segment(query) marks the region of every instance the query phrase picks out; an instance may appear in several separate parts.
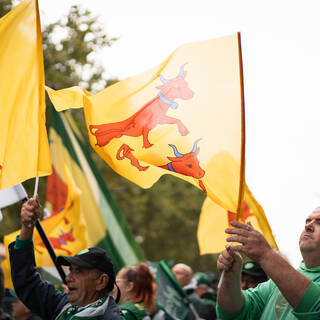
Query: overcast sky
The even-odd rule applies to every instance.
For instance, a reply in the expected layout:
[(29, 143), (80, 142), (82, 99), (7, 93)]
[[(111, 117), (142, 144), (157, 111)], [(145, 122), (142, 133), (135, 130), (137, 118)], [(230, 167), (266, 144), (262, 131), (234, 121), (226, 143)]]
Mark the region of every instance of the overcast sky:
[(298, 238), (303, 227), (306, 216), (320, 203), (320, 148), (319, 144), (320, 70), (320, 25), (318, 0), (244, 1), (199, 0), (195, 1), (165, 0), (160, 1), (146, 0), (57, 0), (53, 1), (39, 0), (42, 23), (53, 22), (66, 14), (72, 4), (79, 3), (99, 15), (107, 33), (121, 38), (110, 48), (106, 48), (99, 56), (106, 68), (110, 77), (114, 76), (122, 79), (141, 72), (158, 65), (176, 48), (183, 43), (213, 38), (241, 32), (243, 57), (246, 116), (246, 178), (249, 187), (266, 212), (280, 250), (288, 257), (293, 266), (297, 267), (301, 258), (298, 246)]

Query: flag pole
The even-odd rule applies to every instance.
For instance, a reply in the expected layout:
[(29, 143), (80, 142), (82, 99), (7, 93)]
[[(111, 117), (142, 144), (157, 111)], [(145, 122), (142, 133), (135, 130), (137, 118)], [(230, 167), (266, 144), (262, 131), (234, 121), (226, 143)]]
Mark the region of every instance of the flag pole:
[[(236, 221), (239, 221), (241, 217), (241, 211), (243, 199), (244, 189), (244, 182), (243, 184), (245, 173), (244, 175), (245, 167), (245, 111), (244, 92), (243, 69), (242, 59), (241, 36), (240, 32), (238, 32), (237, 35), (238, 42), (239, 60), (240, 75), (241, 93), (241, 160), (240, 177), (240, 181), (238, 201), (238, 206), (237, 210)], [(217, 290), (221, 287), (225, 272), (225, 270), (223, 270), (217, 286)], [(231, 242), (231, 247), (233, 244)]]
[[(40, 222), (40, 219), (37, 219), (35, 226), (47, 250), (59, 274), (64, 284), (66, 284), (65, 276), (66, 278), (66, 276), (62, 266), (57, 263), (56, 260), (57, 257), (53, 248), (42, 226)], [(39, 180), (39, 177), (36, 177), (34, 192), (33, 196), (34, 200), (37, 195), (38, 191)]]

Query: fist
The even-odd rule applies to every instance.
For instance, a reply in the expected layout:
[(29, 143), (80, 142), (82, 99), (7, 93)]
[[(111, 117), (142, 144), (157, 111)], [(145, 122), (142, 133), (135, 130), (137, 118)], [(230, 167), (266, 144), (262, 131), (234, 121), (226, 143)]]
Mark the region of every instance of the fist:
[(241, 269), (242, 265), (242, 259), (241, 255), (237, 252), (233, 252), (231, 249), (231, 245), (229, 243), (219, 256), (217, 262), (217, 267), (220, 272), (225, 271), (226, 276), (232, 276)]
[(21, 209), (21, 223), (26, 227), (30, 228), (35, 225), (36, 221), (39, 219), (41, 212), (41, 206), (38, 200), (38, 197), (34, 198), (31, 198), (26, 202), (23, 205)]

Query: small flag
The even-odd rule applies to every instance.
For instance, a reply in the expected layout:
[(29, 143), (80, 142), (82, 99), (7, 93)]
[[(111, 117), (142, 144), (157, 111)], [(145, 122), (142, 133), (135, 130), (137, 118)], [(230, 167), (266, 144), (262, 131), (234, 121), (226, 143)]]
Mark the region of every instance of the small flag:
[[(199, 221), (197, 234), (200, 251), (200, 254), (218, 253), (224, 250), (226, 243), (226, 239), (229, 235), (224, 232), (226, 228), (230, 226), (230, 222), (236, 219), (236, 214), (226, 210), (219, 206), (208, 198), (206, 198), (203, 204)], [(270, 245), (278, 251), (278, 248), (271, 229), (263, 209), (255, 199), (246, 185), (245, 184), (244, 198), (240, 222), (246, 223), (250, 221), (255, 229), (259, 231), (263, 234)]]

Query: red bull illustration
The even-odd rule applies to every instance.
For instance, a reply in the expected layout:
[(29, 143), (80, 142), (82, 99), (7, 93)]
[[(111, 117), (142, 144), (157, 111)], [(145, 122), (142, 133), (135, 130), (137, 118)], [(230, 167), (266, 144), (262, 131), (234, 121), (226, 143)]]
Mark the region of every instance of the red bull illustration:
[(47, 181), (46, 197), (46, 201), (47, 201), (52, 204), (52, 215), (54, 215), (62, 211), (66, 203), (67, 199), (68, 191), (67, 184), (63, 182), (63, 181), (57, 173), (57, 172), (54, 166), (52, 166), (52, 174), (48, 176)]
[[(71, 255), (73, 253), (72, 252), (61, 246), (67, 246), (69, 242), (73, 242), (76, 240), (75, 239), (72, 232), (73, 232), (73, 228), (71, 225), (70, 231), (66, 233), (62, 230), (60, 229), (61, 234), (57, 237), (48, 237), (49, 240), (54, 250), (55, 249), (65, 251), (67, 255)], [(44, 254), (40, 250), (35, 247), (36, 251), (40, 253), (40, 254)], [(45, 248), (45, 246), (43, 242), (42, 242), (38, 245)]]
[(203, 183), (200, 179), (205, 175), (205, 171), (201, 168), (199, 164), (199, 160), (197, 158), (198, 153), (199, 155), (200, 148), (196, 146), (201, 139), (199, 139), (194, 142), (193, 149), (188, 153), (184, 154), (180, 153), (175, 145), (169, 144), (169, 146), (174, 150), (175, 157), (167, 157), (171, 161), (164, 165), (158, 166), (161, 168), (174, 172), (178, 173), (198, 179), (199, 179), (199, 185), (204, 192), (206, 193), (205, 187)]
[(169, 109), (169, 108), (174, 109), (178, 108), (178, 104), (173, 100), (178, 99), (182, 99), (187, 100), (192, 98), (194, 94), (192, 90), (189, 88), (185, 79), (187, 72), (183, 70), (185, 65), (182, 65), (178, 76), (170, 80), (165, 79), (161, 74), (159, 77), (163, 84), (156, 88), (160, 90), (159, 94), (152, 100), (147, 103), (138, 111), (129, 118), (119, 122), (96, 125), (89, 125), (89, 132), (96, 137), (97, 141), (96, 145), (102, 147), (108, 144), (113, 138), (119, 138), (124, 135), (134, 137), (143, 136), (143, 148), (150, 148), (154, 144), (151, 144), (148, 138), (149, 132), (159, 124), (176, 124), (181, 135), (184, 136), (188, 134), (188, 130), (180, 120), (166, 115)]

